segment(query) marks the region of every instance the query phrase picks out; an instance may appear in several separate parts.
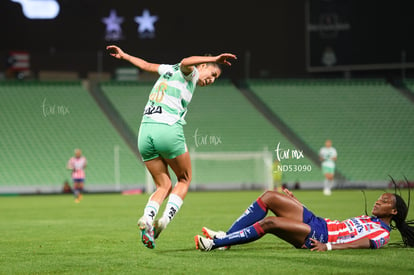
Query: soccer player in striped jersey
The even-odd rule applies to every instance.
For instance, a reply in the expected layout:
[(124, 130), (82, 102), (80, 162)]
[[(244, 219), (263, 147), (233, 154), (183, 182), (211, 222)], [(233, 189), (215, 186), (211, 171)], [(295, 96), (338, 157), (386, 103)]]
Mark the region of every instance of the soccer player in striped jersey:
[[(106, 47), (114, 58), (125, 60), (145, 71), (156, 73), (160, 75), (149, 95), (149, 99), (145, 107), (143, 116), (138, 135), (138, 147), (144, 163), (154, 179), (156, 190), (150, 197), (145, 207), (143, 216), (138, 220), (138, 225), (141, 232), (141, 239), (144, 245), (149, 248), (155, 248), (155, 240), (177, 213), (181, 207), (188, 190), (192, 177), (191, 162), (184, 135), (183, 127), (186, 123), (184, 118), (187, 112), (187, 107), (191, 100), (196, 86), (206, 86), (212, 84), (221, 74), (221, 69), (219, 65), (232, 65), (228, 60), (237, 58), (234, 54), (226, 53), (215, 56), (193, 56), (182, 59), (180, 63), (174, 65), (158, 64), (148, 62), (142, 58), (131, 56), (115, 45)], [(168, 202), (161, 218), (155, 219), (160, 207), (168, 196)], [(168, 169), (168, 165), (173, 170), (177, 178), (177, 182), (173, 188)]]
[[(313, 251), (321, 251), (357, 248), (368, 248), (377, 249), (385, 245), (389, 242), (392, 221), (399, 231), (406, 246), (414, 246), (414, 228), (406, 223), (408, 208), (403, 199), (397, 194), (383, 193), (375, 203), (372, 210), (372, 216), (363, 215), (341, 221), (326, 219), (316, 216), (298, 201), (289, 190), (284, 189), (285, 194), (274, 191), (267, 191), (254, 202), (247, 209), (233, 224), (227, 232), (213, 230), (203, 227), (202, 231), (206, 238), (199, 235), (195, 236), (196, 248), (205, 251), (220, 248), (228, 248), (232, 245), (236, 245), (254, 241), (266, 234), (270, 233), (284, 240), (297, 248), (308, 248)], [(266, 216), (269, 209), (273, 212), (276, 216)]]
[(84, 190), (85, 173), (85, 169), (87, 165), (87, 161), (85, 157), (83, 156), (82, 155), (82, 151), (79, 149), (75, 149), (74, 153), (75, 155), (69, 159), (68, 163), (67, 164), (67, 169), (72, 170), (71, 175), (74, 186), (73, 189), (73, 193), (75, 197), (75, 203), (79, 203), (82, 198), (83, 188)]

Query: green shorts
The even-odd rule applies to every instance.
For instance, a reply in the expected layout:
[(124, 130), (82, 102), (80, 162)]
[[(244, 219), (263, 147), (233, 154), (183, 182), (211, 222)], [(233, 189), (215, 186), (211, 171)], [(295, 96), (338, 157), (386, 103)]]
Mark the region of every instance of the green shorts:
[(160, 156), (166, 159), (172, 159), (186, 152), (187, 150), (183, 129), (182, 125), (177, 123), (173, 125), (164, 124), (158, 123), (141, 123), (138, 136), (138, 148), (142, 157), (143, 161), (148, 161), (152, 159), (156, 158)]

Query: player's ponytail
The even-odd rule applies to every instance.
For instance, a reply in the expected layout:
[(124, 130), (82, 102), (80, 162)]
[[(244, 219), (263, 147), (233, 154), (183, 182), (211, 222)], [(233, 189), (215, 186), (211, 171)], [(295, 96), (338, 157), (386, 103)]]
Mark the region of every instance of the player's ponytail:
[(394, 180), (392, 180), (394, 184), (395, 188), (395, 193), (394, 195), (396, 200), (396, 204), (397, 214), (392, 217), (391, 224), (392, 229), (398, 229), (401, 235), (403, 244), (406, 247), (414, 247), (414, 221), (412, 220), (406, 221), (410, 204), (410, 182), (406, 179), (407, 184), (408, 188), (408, 206), (400, 195), (396, 194), (397, 185)]
[(392, 219), (392, 220), (395, 224), (391, 227), (398, 229), (401, 235), (404, 246), (414, 247), (414, 221), (406, 221), (406, 219), (408, 212), (408, 208), (401, 196), (394, 194), (394, 195), (396, 199), (396, 205), (397, 213)]

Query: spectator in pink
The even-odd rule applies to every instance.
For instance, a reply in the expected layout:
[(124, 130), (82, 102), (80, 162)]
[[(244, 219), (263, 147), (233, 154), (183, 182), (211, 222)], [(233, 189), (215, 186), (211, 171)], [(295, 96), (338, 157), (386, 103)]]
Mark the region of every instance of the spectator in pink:
[(73, 183), (73, 191), (75, 198), (75, 203), (79, 203), (82, 198), (83, 191), (84, 187), (85, 175), (85, 169), (87, 165), (87, 161), (85, 157), (82, 155), (82, 151), (79, 149), (75, 149), (74, 153), (75, 155), (69, 159), (68, 163), (67, 164), (67, 169), (71, 170), (72, 171), (71, 175)]

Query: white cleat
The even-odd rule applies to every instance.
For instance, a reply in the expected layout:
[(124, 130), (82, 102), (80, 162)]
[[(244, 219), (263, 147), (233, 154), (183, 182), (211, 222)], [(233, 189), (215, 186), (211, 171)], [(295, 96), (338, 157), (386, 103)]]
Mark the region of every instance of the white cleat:
[[(202, 230), (204, 236), (210, 239), (215, 239), (222, 238), (226, 236), (226, 233), (222, 231), (214, 231), (205, 227), (203, 227)], [(226, 250), (230, 249), (231, 246), (226, 246), (222, 247), (219, 247), (218, 250)]]
[(325, 196), (330, 196), (332, 193), (330, 189), (328, 188), (324, 188), (323, 193)]
[(154, 234), (152, 225), (146, 221), (147, 220), (143, 217), (142, 217), (138, 220), (137, 224), (141, 233), (141, 240), (144, 245), (145, 246), (150, 249), (156, 248), (155, 247)]
[(155, 220), (153, 224), (154, 235), (154, 239), (157, 239), (161, 232), (165, 229), (167, 225), (166, 224), (162, 218)]
[(214, 243), (212, 239), (209, 239), (199, 235), (198, 235), (194, 237), (196, 248), (197, 249), (201, 251), (208, 251), (212, 250)]
[(214, 231), (205, 227), (203, 227), (202, 230), (204, 236), (210, 239), (215, 239), (222, 238), (226, 236), (226, 233), (222, 231)]

